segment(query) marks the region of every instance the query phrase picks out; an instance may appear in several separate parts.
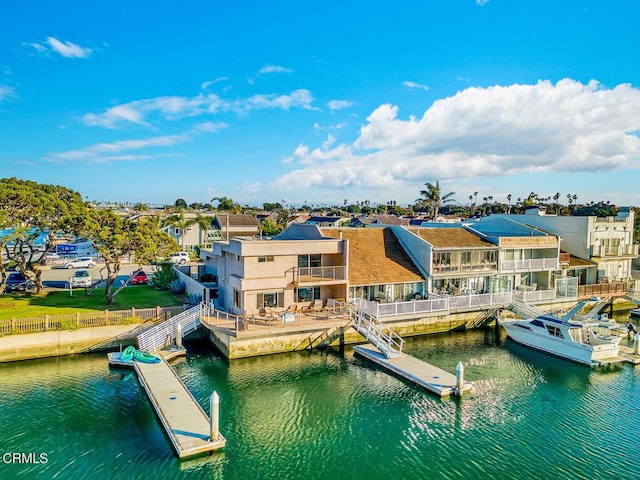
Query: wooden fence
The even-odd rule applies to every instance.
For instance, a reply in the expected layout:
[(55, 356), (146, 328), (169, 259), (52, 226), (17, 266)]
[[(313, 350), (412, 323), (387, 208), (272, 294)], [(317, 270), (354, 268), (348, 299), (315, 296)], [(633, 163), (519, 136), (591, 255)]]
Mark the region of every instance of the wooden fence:
[(79, 328), (151, 322), (161, 322), (184, 311), (184, 306), (160, 307), (140, 309), (132, 308), (128, 310), (94, 312), (59, 315), (49, 315), (27, 318), (16, 318), (0, 320), (0, 336), (62, 330), (74, 330)]

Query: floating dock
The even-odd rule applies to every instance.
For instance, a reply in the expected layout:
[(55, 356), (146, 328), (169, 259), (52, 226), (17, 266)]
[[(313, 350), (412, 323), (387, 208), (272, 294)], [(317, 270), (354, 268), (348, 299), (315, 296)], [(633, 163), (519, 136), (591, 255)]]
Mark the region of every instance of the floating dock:
[(227, 441), (217, 430), (217, 411), (214, 416), (216, 438), (212, 439), (212, 423), (209, 417), (179, 378), (168, 362), (169, 359), (181, 354), (181, 350), (155, 352), (162, 359), (160, 363), (152, 364), (137, 362), (122, 362), (119, 358), (119, 352), (109, 354), (109, 361), (112, 365), (133, 367), (137, 374), (138, 378), (157, 414), (179, 458), (185, 458), (209, 452), (223, 448)]
[[(373, 345), (369, 344), (354, 347), (355, 352), (398, 376), (410, 381), (441, 397), (447, 397), (454, 394), (458, 394), (456, 387), (456, 376), (437, 367), (404, 353), (392, 358), (388, 358), (383, 354)], [(460, 394), (470, 392), (472, 388), (472, 382), (464, 382), (463, 390)]]

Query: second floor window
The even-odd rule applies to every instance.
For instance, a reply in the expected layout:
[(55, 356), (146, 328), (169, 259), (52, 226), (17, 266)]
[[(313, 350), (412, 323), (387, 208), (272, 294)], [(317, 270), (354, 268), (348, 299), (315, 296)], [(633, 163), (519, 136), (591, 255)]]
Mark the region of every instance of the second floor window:
[(298, 267), (302, 268), (307, 267), (321, 267), (321, 254), (311, 254), (309, 255), (298, 255)]

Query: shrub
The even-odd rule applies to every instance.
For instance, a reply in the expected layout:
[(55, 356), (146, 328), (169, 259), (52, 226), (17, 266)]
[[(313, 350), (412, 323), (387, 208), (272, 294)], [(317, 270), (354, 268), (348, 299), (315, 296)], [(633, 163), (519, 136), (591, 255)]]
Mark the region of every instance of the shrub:
[(184, 303), (195, 306), (196, 305), (200, 304), (202, 300), (202, 296), (199, 294), (189, 294), (184, 297)]
[(176, 279), (176, 280), (171, 281), (168, 286), (169, 290), (175, 295), (183, 294), (186, 288), (186, 287), (185, 283), (181, 281)]
[(170, 284), (175, 280), (177, 276), (172, 263), (168, 262), (166, 263), (160, 263), (158, 270), (154, 274), (150, 282), (157, 288), (162, 289), (168, 289)]

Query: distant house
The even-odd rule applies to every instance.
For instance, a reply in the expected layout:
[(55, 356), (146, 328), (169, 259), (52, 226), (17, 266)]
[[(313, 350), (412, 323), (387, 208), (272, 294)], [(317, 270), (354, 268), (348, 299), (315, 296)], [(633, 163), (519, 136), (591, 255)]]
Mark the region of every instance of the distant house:
[(355, 217), (350, 220), (348, 224), (349, 227), (354, 227), (356, 228), (365, 227), (369, 225), (376, 224), (377, 220), (372, 217), (363, 216), (359, 217)]
[[(202, 228), (199, 224), (195, 223), (183, 230), (173, 225), (165, 225), (161, 230), (171, 236), (181, 247), (183, 243), (186, 250), (191, 250), (196, 246), (212, 242), (211, 234), (214, 217), (206, 217), (212, 219), (209, 228)], [(196, 218), (196, 213), (186, 212), (185, 211), (184, 216), (186, 220), (191, 220)]]
[(373, 216), (377, 224), (390, 226), (397, 225), (401, 225), (408, 226), (410, 221), (409, 219), (404, 219), (399, 217), (395, 215), (383, 214)]
[(315, 225), (323, 227), (336, 227), (347, 224), (349, 220), (349, 217), (333, 216), (312, 216), (303, 223)]
[(247, 214), (218, 214), (213, 221), (212, 228), (212, 233), (211, 237), (216, 240), (222, 239), (227, 240), (234, 237), (254, 237), (259, 235), (260, 222), (252, 216)]

